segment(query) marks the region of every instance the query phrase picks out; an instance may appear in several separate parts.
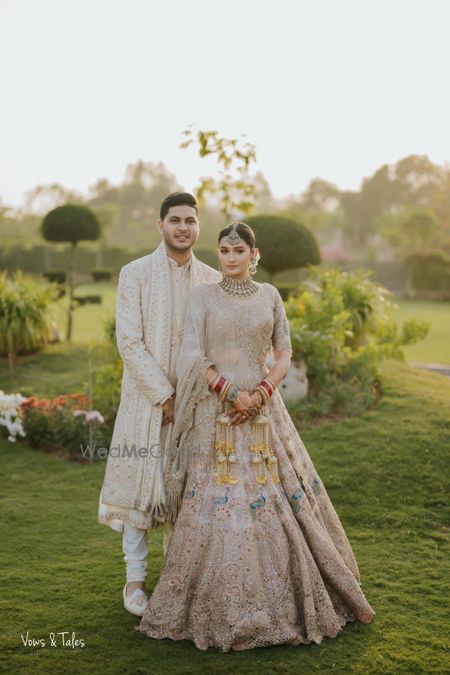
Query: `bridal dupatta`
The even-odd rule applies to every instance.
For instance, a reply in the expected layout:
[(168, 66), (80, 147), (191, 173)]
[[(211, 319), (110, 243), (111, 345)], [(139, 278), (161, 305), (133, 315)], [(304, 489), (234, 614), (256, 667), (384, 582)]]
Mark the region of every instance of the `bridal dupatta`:
[(201, 284), (193, 290), (186, 315), (184, 332), (176, 367), (177, 381), (172, 438), (174, 447), (170, 449), (167, 461), (165, 476), (167, 519), (175, 522), (180, 507), (185, 483), (188, 455), (191, 449), (183, 445), (185, 438), (194, 424), (194, 413), (198, 402), (210, 394), (206, 378), (206, 370), (215, 364), (205, 356), (206, 333), (205, 306), (202, 300), (202, 286), (207, 284)]

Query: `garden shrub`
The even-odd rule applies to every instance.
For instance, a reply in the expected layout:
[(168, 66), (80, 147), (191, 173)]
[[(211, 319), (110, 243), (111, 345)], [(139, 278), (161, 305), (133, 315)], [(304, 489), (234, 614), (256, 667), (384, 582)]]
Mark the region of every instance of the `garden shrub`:
[(9, 277), (6, 272), (0, 272), (0, 355), (15, 354), (24, 354), (37, 351), (50, 339), (52, 319), (50, 309), (51, 304), (58, 296), (57, 286), (44, 281), (38, 277), (17, 271)]
[(27, 444), (34, 448), (61, 452), (72, 460), (80, 459), (82, 452), (81, 448), (106, 446), (110, 441), (110, 433), (103, 427), (104, 420), (102, 414), (95, 410), (85, 410), (88, 406), (88, 399), (84, 394), (76, 394), (61, 395), (53, 399), (30, 397), (21, 404), (23, 427)]
[(312, 266), (308, 278), (300, 286), (297, 295), (291, 295), (286, 305), (290, 326), (294, 360), (306, 362), (309, 384), (308, 398), (301, 404), (307, 416), (313, 416), (334, 413), (358, 413), (376, 400), (381, 388), (378, 372), (378, 363), (385, 358), (404, 359), (402, 347), (425, 338), (430, 326), (429, 322), (414, 320), (407, 321), (401, 329), (392, 317), (393, 302), (392, 295), (387, 289), (371, 280), (372, 272), (362, 269), (344, 272), (337, 268), (326, 268)]

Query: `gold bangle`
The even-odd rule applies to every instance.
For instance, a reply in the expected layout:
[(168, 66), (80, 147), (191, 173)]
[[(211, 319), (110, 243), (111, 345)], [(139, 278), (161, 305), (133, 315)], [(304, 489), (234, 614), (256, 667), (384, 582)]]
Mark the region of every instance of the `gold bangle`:
[(231, 387), (234, 386), (231, 384), (233, 383), (227, 382), (224, 387), (224, 388), (219, 397), (222, 403), (223, 402), (224, 402)]
[(215, 390), (215, 389), (219, 382), (222, 376), (219, 373), (213, 380), (211, 384), (210, 388), (213, 392), (217, 394), (217, 393)]
[(228, 395), (228, 393), (234, 384), (228, 380), (225, 380), (225, 384), (219, 396), (219, 397), (222, 402), (223, 403), (226, 399)]
[(256, 393), (260, 396), (260, 406), (261, 408), (264, 404), (264, 400), (262, 395), (261, 392), (255, 389), (252, 393), (252, 396), (255, 392)]
[(220, 376), (216, 373), (216, 375), (215, 375), (208, 381), (207, 382), (209, 388), (213, 382)]
[(268, 405), (269, 401), (269, 397), (268, 394), (264, 388), (259, 385), (256, 388), (257, 391), (261, 394), (265, 405)]

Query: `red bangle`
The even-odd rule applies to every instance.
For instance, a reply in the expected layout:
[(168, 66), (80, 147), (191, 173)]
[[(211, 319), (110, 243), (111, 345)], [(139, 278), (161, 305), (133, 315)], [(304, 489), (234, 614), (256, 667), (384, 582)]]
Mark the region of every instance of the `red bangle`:
[(259, 386), (263, 388), (265, 390), (269, 397), (272, 396), (273, 392), (273, 390), (269, 383), (265, 380), (262, 380), (259, 384)]
[(264, 378), (264, 382), (269, 385), (272, 395), (274, 391), (275, 391), (276, 387), (272, 381), (268, 378)]
[(220, 376), (219, 380), (215, 386), (214, 385), (213, 391), (215, 391), (218, 395), (221, 392), (224, 385), (226, 381), (224, 377), (222, 376)]

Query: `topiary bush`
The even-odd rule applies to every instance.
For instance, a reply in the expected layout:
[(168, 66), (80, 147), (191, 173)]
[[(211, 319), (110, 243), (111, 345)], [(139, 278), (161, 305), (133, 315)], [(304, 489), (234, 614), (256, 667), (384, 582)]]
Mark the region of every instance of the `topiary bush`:
[(85, 206), (77, 204), (65, 204), (54, 209), (47, 213), (42, 222), (41, 228), (43, 237), (48, 241), (57, 242), (66, 242), (70, 244), (68, 275), (68, 309), (67, 314), (68, 318), (67, 325), (66, 339), (70, 341), (72, 333), (74, 303), (73, 299), (75, 283), (75, 257), (76, 247), (80, 241), (91, 240), (97, 240), (100, 236), (101, 231), (99, 222), (95, 214)]
[(107, 281), (109, 281), (112, 277), (112, 269), (110, 268), (96, 268), (91, 271), (91, 274), (94, 282)]
[(290, 269), (296, 269), (320, 263), (320, 253), (318, 244), (313, 234), (302, 224), (288, 217), (276, 215), (257, 215), (244, 220), (255, 232), (257, 245), (261, 254), (259, 265), (268, 272), (271, 284), (274, 274)]
[(43, 277), (47, 279), (50, 282), (54, 282), (60, 284), (64, 284), (66, 280), (66, 273), (62, 270), (50, 270), (48, 271), (43, 273)]

